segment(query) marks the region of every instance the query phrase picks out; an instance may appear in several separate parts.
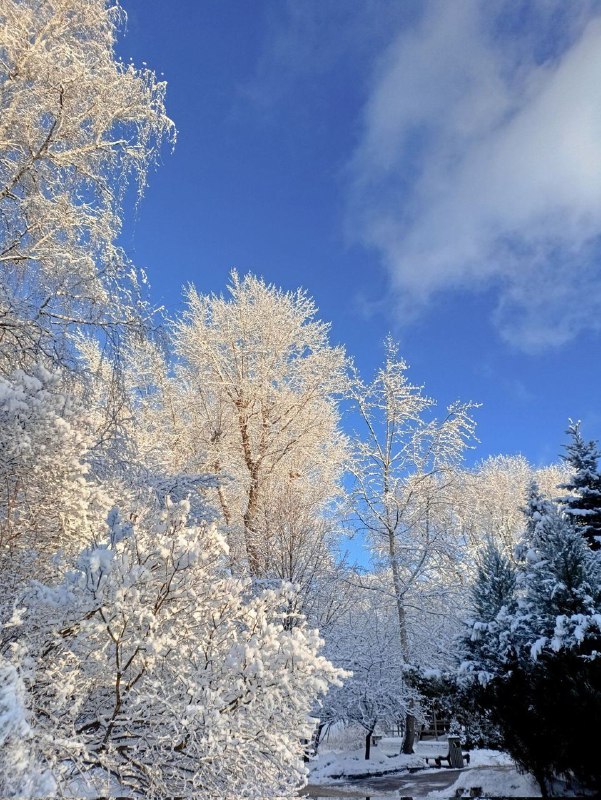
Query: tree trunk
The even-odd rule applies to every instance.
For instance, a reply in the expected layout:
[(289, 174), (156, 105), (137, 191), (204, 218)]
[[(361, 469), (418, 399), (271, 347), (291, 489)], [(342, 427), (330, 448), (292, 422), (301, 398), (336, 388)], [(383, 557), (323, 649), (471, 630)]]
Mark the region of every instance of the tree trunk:
[(247, 498), (247, 506), (243, 517), (245, 544), (248, 560), (249, 570), (251, 577), (255, 578), (262, 577), (260, 561), (257, 546), (257, 532), (256, 519), (259, 499), (257, 470), (255, 468), (251, 473), (251, 478)]
[(325, 724), (320, 722), (317, 727), (314, 733), (313, 740), (313, 744), (314, 754), (317, 755), (318, 749), (321, 742), (321, 736), (325, 726)]
[[(389, 527), (388, 536), (389, 552), (399, 624), (399, 630), (402, 656), (405, 663), (409, 662), (409, 644), (407, 631), (406, 616), (402, 594), (402, 584), (397, 557), (394, 530)], [(413, 754), (416, 729), (416, 719), (412, 712), (414, 702), (410, 701), (409, 708), (405, 720), (405, 732), (401, 750), (402, 754)]]
[(539, 785), (541, 792), (541, 798), (549, 798), (549, 790), (547, 784), (546, 778), (541, 774), (537, 770), (533, 773), (536, 780)]
[[(404, 754), (414, 754), (414, 744), (416, 736), (416, 717), (409, 710), (405, 719), (405, 731), (401, 751)], [(410, 708), (411, 710), (413, 704), (411, 702)]]
[(369, 760), (370, 756), (371, 744), (371, 740), (373, 732), (375, 725), (367, 734), (365, 740), (365, 760)]
[(248, 561), (249, 573), (252, 578), (261, 577), (261, 569), (257, 544), (257, 518), (259, 503), (260, 482), (259, 484), (260, 460), (253, 455), (250, 436), (248, 428), (247, 405), (242, 398), (235, 402), (238, 410), (238, 422), (245, 463), (249, 474), (249, 485), (246, 506), (243, 517), (244, 531), (244, 540)]

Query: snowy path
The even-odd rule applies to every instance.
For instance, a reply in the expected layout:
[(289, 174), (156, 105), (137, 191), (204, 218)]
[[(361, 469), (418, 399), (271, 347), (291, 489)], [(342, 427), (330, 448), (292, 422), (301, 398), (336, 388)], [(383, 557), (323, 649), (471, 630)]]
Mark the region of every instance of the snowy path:
[(479, 787), (483, 789), (483, 794), (490, 797), (541, 797), (531, 778), (519, 775), (513, 767), (505, 765), (466, 768), (462, 770), (430, 770), (412, 774), (407, 773), (360, 779), (337, 785), (309, 785), (303, 792), (303, 796), (317, 800), (321, 798), (368, 798), (372, 800), (397, 800), (401, 798), (413, 798), (413, 800), (425, 800), (435, 792), (440, 792), (440, 798), (453, 797), (458, 787), (462, 787), (464, 796), (469, 796), (471, 787)]
[[(479, 788), (484, 797), (540, 797), (538, 786), (532, 777), (520, 774), (509, 756), (499, 751), (476, 749), (471, 751), (470, 765), (463, 769), (437, 769), (431, 766), (423, 770), (425, 758), (445, 754), (447, 742), (419, 742), (416, 747), (417, 753), (412, 756), (399, 756), (400, 740), (386, 737), (368, 763), (362, 756), (362, 750), (337, 751), (323, 751), (313, 763), (308, 786), (301, 795), (312, 798), (369, 798), (373, 800), (397, 800), (401, 797), (413, 798), (413, 800), (445, 800), (456, 795), (458, 789), (463, 796), (476, 795)], [(418, 772), (409, 771), (416, 765), (421, 766)], [(367, 762), (372, 775), (365, 775)], [(396, 767), (395, 773), (389, 770)], [(351, 777), (361, 775), (366, 777)]]
[(360, 779), (344, 785), (330, 786), (307, 786), (303, 792), (303, 796), (313, 798), (365, 798), (369, 796), (371, 800), (405, 797), (411, 797), (415, 800), (420, 800), (426, 797), (430, 792), (443, 790), (451, 786), (457, 779), (462, 770), (438, 770), (434, 772), (426, 772), (422, 774), (411, 774), (393, 775)]

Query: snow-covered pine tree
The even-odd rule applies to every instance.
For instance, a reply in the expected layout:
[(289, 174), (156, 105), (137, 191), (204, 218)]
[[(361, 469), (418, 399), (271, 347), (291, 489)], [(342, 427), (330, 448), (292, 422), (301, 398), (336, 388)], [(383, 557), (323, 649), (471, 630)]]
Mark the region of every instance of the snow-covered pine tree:
[(560, 484), (558, 488), (568, 490), (569, 494), (558, 499), (564, 513), (568, 515), (577, 529), (585, 538), (592, 549), (597, 550), (601, 549), (601, 474), (598, 467), (598, 462), (601, 454), (595, 441), (584, 441), (580, 431), (580, 422), (571, 422), (566, 432), (572, 439), (565, 447), (566, 453), (563, 458), (573, 471), (571, 478), (565, 483)]
[(545, 797), (558, 777), (576, 781), (578, 790), (601, 789), (596, 745), (582, 736), (583, 720), (597, 718), (601, 710), (601, 642), (601, 567), (579, 530), (559, 508), (541, 495), (536, 485), (531, 485), (524, 511), (526, 522), (523, 539), (516, 549), (516, 567), (513, 604), (501, 603), (503, 589), (512, 585), (502, 579), (504, 571), (498, 557), (491, 550), (483, 559), (473, 593), (474, 617), (471, 636), (462, 642), (463, 676), (472, 679), (475, 701), (483, 714), (495, 719), (499, 726), (503, 745), (519, 765), (536, 776)]
[(591, 637), (599, 639), (601, 600), (601, 567), (570, 517), (566, 517), (555, 505), (541, 498), (533, 486), (526, 507), (527, 521), (524, 539), (515, 551), (520, 563), (518, 582), (519, 590), (519, 627), (524, 646), (530, 649), (531, 658), (536, 659), (543, 649), (550, 649), (554, 652), (564, 649), (575, 649), (580, 653), (588, 646), (584, 643)]
[(601, 789), (596, 748), (582, 736), (583, 720), (598, 718), (601, 710), (601, 671), (601, 567), (576, 522), (554, 504), (545, 501), (533, 491), (526, 508), (527, 524), (523, 541), (516, 554), (518, 558), (518, 611), (514, 620), (514, 627), (519, 643), (519, 668), (522, 696), (518, 702), (524, 712), (512, 722), (513, 728), (522, 726), (523, 752), (517, 756), (520, 763), (535, 774), (541, 783), (550, 786), (555, 778), (576, 779), (579, 789)]
[(477, 579), (472, 591), (474, 609), (481, 620), (491, 621), (496, 618), (503, 607), (509, 607), (513, 602), (513, 597), (515, 589), (515, 569), (511, 563), (498, 549), (492, 542), (488, 542), (481, 555), (478, 566)]
[(511, 620), (516, 604), (516, 571), (514, 565), (490, 538), (479, 554), (476, 574), (471, 589), (471, 617), (466, 622), (466, 633), (458, 640), (457, 655), (460, 666), (454, 680), (443, 680), (441, 687), (450, 703), (450, 714), (465, 727), (467, 740), (480, 742), (482, 746), (498, 746), (503, 740), (496, 724), (494, 699), (499, 678), (508, 669), (507, 665), (515, 656), (511, 632)]
[(519, 560), (526, 558), (526, 551), (531, 548), (538, 546), (540, 532), (544, 529), (544, 520), (550, 515), (552, 516), (556, 510), (554, 504), (543, 495), (537, 482), (532, 480), (528, 488), (525, 505), (521, 509), (525, 519), (525, 523), (523, 535), (521, 540), (516, 547), (516, 558)]
[(480, 555), (476, 579), (472, 587), (472, 618), (469, 622), (470, 632), (463, 641), (462, 650), (463, 663), (461, 671), (477, 675), (480, 684), (485, 684), (502, 671), (511, 644), (510, 629), (510, 619), (515, 607), (516, 571), (512, 563), (499, 550), (490, 540)]

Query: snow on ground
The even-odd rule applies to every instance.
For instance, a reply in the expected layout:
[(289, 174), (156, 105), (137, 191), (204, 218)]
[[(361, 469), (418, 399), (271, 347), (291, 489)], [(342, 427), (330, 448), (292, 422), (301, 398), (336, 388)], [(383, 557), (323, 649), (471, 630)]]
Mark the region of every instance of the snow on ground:
[[(438, 755), (446, 755), (448, 748), (446, 740), (417, 742), (414, 756), (399, 755), (401, 743), (399, 738), (383, 738), (378, 746), (372, 749), (370, 759), (365, 761), (363, 748), (349, 749), (337, 749), (324, 743), (323, 748), (311, 766), (310, 783), (314, 785), (336, 785), (336, 779), (342, 782), (362, 776), (375, 776), (419, 770), (419, 775), (439, 771), (436, 766), (426, 764), (426, 757), (432, 759)], [(540, 790), (532, 777), (520, 774), (508, 754), (498, 751), (481, 749), (470, 751), (470, 765), (458, 773), (456, 782), (446, 790), (431, 792), (428, 796), (429, 800), (436, 800), (456, 796), (470, 796), (473, 790), (479, 788), (481, 796), (494, 797), (540, 797)]]
[(485, 749), (477, 749), (470, 751), (470, 760), (469, 767), (492, 766), (514, 766), (513, 760), (507, 753), (495, 750)]
[[(425, 761), (426, 757), (432, 759), (439, 755), (446, 755), (448, 748), (446, 740), (432, 741), (424, 741), (416, 743), (414, 755), (400, 755), (401, 739), (396, 737), (384, 737), (376, 747), (372, 746), (370, 760), (365, 760), (363, 746), (351, 749), (330, 747), (325, 742), (321, 745), (318, 756), (312, 763), (310, 769), (310, 780), (312, 784), (327, 783), (337, 778), (380, 775), (391, 772), (425, 768), (436, 769), (431, 760), (429, 768)], [(475, 750), (470, 752), (470, 767), (483, 766), (510, 766), (514, 763), (506, 753), (490, 750)]]
[[(495, 750), (487, 749), (466, 750), (464, 747), (463, 752), (469, 753), (470, 759), (469, 767), (482, 766), (512, 766), (514, 762), (507, 753)], [(420, 741), (415, 744), (415, 754), (425, 759), (427, 756), (431, 761), (437, 756), (446, 756), (448, 752), (448, 744), (447, 740), (442, 738), (437, 741), (433, 740)], [(398, 752), (400, 748), (400, 739), (391, 739), (389, 746), (396, 747)]]
[(518, 773), (517, 769), (513, 769), (506, 767), (476, 767), (461, 772), (454, 784), (444, 790), (431, 792), (427, 796), (428, 800), (446, 800), (450, 797), (466, 797), (475, 796), (474, 789), (479, 789), (478, 796), (485, 797), (541, 797), (541, 793), (537, 783), (532, 776)]
[[(328, 783), (337, 778), (385, 774), (389, 772), (403, 771), (424, 766), (424, 759), (417, 755), (400, 755), (400, 740), (384, 740), (376, 747), (371, 749), (371, 756), (369, 760), (365, 760), (363, 747), (351, 750), (320, 750), (319, 755), (310, 767), (310, 784)], [(394, 741), (394, 746), (390, 746), (389, 741)]]

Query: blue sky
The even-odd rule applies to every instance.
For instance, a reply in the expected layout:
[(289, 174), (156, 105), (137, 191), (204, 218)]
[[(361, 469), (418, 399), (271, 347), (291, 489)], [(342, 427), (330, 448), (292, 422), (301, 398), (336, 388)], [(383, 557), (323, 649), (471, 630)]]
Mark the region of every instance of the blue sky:
[(304, 287), (316, 300), (322, 318), (332, 323), (332, 340), (344, 344), (366, 376), (379, 363), (383, 336), (392, 331), (411, 367), (410, 377), (443, 405), (457, 398), (480, 402), (477, 458), (496, 453), (522, 453), (535, 463), (549, 463), (560, 453), (568, 417), (582, 419), (586, 438), (601, 438), (600, 376), (601, 302), (601, 4), (582, 0), (473, 1), (288, 0), (123, 0), (129, 19), (120, 54), (165, 75), (168, 111), (179, 129), (174, 154), (166, 152), (135, 218), (126, 225), (123, 242), (136, 263), (148, 272), (154, 299), (175, 314), (181, 306), (181, 285), (191, 281), (202, 291), (224, 291), (230, 269), (252, 271), (285, 288)]

